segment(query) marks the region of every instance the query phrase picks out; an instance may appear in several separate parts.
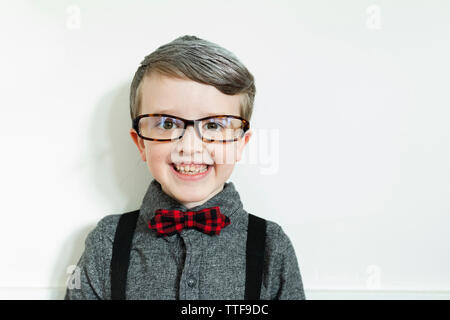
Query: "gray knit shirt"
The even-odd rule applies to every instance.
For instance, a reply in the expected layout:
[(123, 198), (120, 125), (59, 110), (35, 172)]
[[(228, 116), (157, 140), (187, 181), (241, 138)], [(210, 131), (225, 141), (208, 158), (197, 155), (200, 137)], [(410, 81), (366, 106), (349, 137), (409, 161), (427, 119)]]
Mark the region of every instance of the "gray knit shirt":
[[(126, 293), (127, 299), (167, 300), (243, 300), (245, 291), (246, 249), (248, 214), (244, 209), (238, 192), (232, 182), (225, 183), (223, 190), (201, 205), (189, 209), (164, 192), (159, 182), (152, 180), (144, 197), (132, 242), (127, 280)], [(94, 230), (89, 233), (85, 242), (85, 249), (71, 278), (78, 276), (78, 285), (67, 287), (65, 299), (111, 299), (110, 269), (113, 241), (120, 214), (106, 216), (100, 220)], [(278, 224), (266, 219), (267, 223), (265, 255), (261, 291), (261, 300), (295, 300), (306, 299), (301, 276), (294, 248), (289, 238)], [(231, 223), (222, 229), (219, 235), (210, 236), (195, 229), (184, 229), (179, 233), (164, 237), (157, 236), (156, 231), (149, 228), (148, 223), (158, 209), (193, 211), (219, 205), (221, 213), (229, 217)]]

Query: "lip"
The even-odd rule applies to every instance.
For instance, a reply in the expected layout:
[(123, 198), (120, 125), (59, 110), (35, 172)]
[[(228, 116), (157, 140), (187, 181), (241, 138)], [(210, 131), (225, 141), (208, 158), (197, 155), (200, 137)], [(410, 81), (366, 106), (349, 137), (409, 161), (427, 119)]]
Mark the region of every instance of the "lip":
[(170, 168), (171, 166), (171, 171), (179, 178), (182, 180), (187, 181), (196, 181), (201, 180), (207, 176), (210, 172), (211, 171), (213, 166), (212, 165), (208, 165), (207, 169), (205, 172), (196, 174), (194, 175), (189, 175), (183, 174), (175, 170), (173, 164), (169, 164)]

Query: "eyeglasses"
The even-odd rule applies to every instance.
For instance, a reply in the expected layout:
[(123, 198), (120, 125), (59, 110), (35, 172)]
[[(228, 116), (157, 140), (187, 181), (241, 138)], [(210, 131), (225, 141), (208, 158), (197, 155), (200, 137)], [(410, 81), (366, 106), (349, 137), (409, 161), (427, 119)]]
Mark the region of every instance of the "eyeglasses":
[(232, 142), (241, 139), (248, 130), (250, 125), (248, 121), (241, 117), (229, 115), (219, 115), (211, 116), (195, 120), (188, 120), (178, 117), (166, 114), (144, 114), (137, 117), (133, 120), (133, 128), (142, 139), (154, 141), (174, 141), (182, 138), (188, 125), (193, 125), (197, 133), (202, 140), (206, 142)]

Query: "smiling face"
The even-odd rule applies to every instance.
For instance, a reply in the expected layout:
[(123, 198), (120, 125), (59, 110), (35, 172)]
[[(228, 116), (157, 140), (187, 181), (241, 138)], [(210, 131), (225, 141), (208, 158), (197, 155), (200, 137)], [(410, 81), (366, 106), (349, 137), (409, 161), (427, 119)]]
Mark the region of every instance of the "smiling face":
[[(201, 140), (193, 126), (188, 126), (182, 138), (176, 141), (164, 142), (144, 140), (139, 137), (134, 129), (130, 129), (130, 135), (139, 150), (142, 160), (146, 162), (152, 175), (161, 185), (164, 192), (184, 205), (189, 208), (202, 204), (222, 190), (225, 183), (231, 175), (236, 162), (241, 160), (244, 148), (253, 133), (249, 129), (239, 141), (223, 143), (216, 142), (208, 143)], [(230, 115), (239, 116), (240, 95), (231, 96), (222, 93), (213, 86), (202, 84), (194, 81), (169, 77), (153, 71), (150, 76), (144, 76), (141, 85), (141, 109), (140, 114), (159, 113), (168, 114), (190, 120), (198, 119), (212, 115)], [(189, 180), (179, 175), (173, 168), (172, 163), (197, 163), (212, 164), (205, 175), (195, 180)]]

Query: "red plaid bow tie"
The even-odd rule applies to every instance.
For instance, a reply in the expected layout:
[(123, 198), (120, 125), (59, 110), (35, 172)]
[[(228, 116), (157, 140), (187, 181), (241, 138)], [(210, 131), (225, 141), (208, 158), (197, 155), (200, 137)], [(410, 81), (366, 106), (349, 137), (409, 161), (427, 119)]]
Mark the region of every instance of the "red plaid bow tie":
[(230, 219), (221, 213), (219, 207), (213, 207), (195, 211), (189, 211), (185, 212), (177, 210), (169, 210), (159, 209), (155, 211), (155, 216), (149, 221), (149, 229), (156, 229), (158, 235), (169, 236), (181, 231), (184, 228), (193, 228), (210, 235), (219, 235), (222, 228), (223, 228), (230, 224)]

